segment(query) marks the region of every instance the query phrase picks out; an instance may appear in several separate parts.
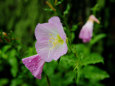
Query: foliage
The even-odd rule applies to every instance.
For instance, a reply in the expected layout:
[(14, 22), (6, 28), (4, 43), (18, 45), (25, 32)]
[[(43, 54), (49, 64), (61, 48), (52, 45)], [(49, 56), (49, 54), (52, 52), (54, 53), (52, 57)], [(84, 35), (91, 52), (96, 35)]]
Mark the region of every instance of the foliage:
[[(94, 28), (95, 28), (92, 40), (88, 43), (82, 43), (78, 38), (78, 34), (82, 24), (86, 19), (86, 18), (82, 21), (77, 21), (79, 22), (74, 21), (73, 16), (78, 14), (71, 14), (73, 6), (72, 7), (73, 2), (68, 0), (47, 0), (52, 6), (53, 8), (47, 5), (45, 0), (42, 1), (38, 0), (1, 0), (0, 3), (0, 57), (0, 86), (78, 86), (104, 86), (104, 83), (100, 82), (110, 77), (108, 73), (107, 74), (106, 69), (102, 68), (98, 65), (104, 66), (103, 47), (104, 49), (103, 43), (104, 45), (103, 39), (108, 36), (101, 30), (99, 29), (107, 28), (108, 24), (109, 24), (108, 19), (104, 19), (106, 20), (104, 24), (105, 25), (99, 25), (95, 24)], [(68, 42), (68, 53), (60, 58), (58, 61), (54, 61), (45, 64), (43, 69), (42, 78), (41, 80), (35, 79), (29, 71), (22, 63), (21, 59), (25, 57), (28, 57), (36, 54), (35, 45), (35, 40), (34, 33), (35, 27), (38, 23), (47, 22), (48, 18), (52, 17), (53, 16), (59, 16), (63, 25), (68, 38), (67, 40)], [(109, 10), (106, 6), (106, 0), (95, 0), (98, 1), (92, 4), (94, 4), (90, 9), (95, 15), (99, 16), (102, 16), (98, 13), (101, 12), (103, 8), (106, 8), (106, 16), (109, 16), (108, 11)], [(111, 0), (112, 4), (115, 1)], [(80, 8), (79, 14), (81, 14), (80, 11), (82, 11)], [(79, 1), (85, 3), (87, 2), (81, 1)], [(75, 4), (79, 6), (79, 3)], [(102, 21), (101, 17), (100, 17), (100, 21)], [(52, 9), (56, 9), (56, 11), (54, 10)], [(76, 20), (79, 19), (78, 17)]]

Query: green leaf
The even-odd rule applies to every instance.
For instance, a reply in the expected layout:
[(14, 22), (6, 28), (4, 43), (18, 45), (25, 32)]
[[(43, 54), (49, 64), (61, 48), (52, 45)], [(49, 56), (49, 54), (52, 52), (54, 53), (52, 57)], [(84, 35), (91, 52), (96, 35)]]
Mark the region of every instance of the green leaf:
[(49, 8), (44, 8), (45, 11), (49, 11), (52, 12), (53, 10)]
[(27, 55), (25, 56), (28, 57), (32, 55), (35, 55), (36, 54), (36, 50), (34, 46), (34, 44), (31, 48), (30, 46), (26, 52)]
[(103, 38), (106, 37), (106, 34), (98, 34), (100, 35), (96, 35), (90, 42), (90, 45), (92, 45), (96, 43)]
[(7, 52), (11, 47), (11, 45), (5, 45), (2, 49), (1, 51), (0, 49), (0, 54), (3, 59), (8, 59), (8, 55), (6, 54)]
[(66, 70), (67, 69), (75, 65), (76, 63), (76, 59), (77, 59), (73, 54), (69, 54), (69, 55), (62, 56), (60, 60), (59, 65), (63, 66)]
[(4, 78), (2, 79), (0, 79), (0, 86), (4, 86), (8, 83), (8, 79)]
[(72, 71), (68, 71), (70, 72), (66, 72), (63, 83), (64, 83), (64, 86), (68, 86), (67, 85), (72, 83), (74, 78), (74, 72)]
[(96, 14), (96, 12), (101, 10), (105, 5), (105, 0), (97, 0), (97, 1), (96, 5), (92, 8), (93, 14)]
[(64, 0), (61, 0), (57, 2), (56, 5), (56, 6), (61, 4)]
[(72, 46), (72, 52), (77, 53), (75, 54), (79, 57), (82, 57), (83, 55), (83, 57), (89, 54), (89, 48), (88, 48), (83, 44), (76, 44), (78, 45), (75, 44), (73, 45)]
[(86, 66), (81, 70), (84, 77), (89, 79), (92, 80), (96, 81), (106, 79), (104, 78), (109, 78), (109, 76), (107, 72), (98, 68), (99, 67), (89, 65), (87, 66)]
[(67, 4), (66, 10), (64, 12), (64, 16), (68, 14), (70, 10), (71, 6), (70, 8), (70, 4)]
[(71, 35), (71, 41), (73, 41), (75, 37), (75, 33), (72, 32)]
[(16, 51), (15, 50), (11, 50), (8, 54), (9, 54), (9, 63), (11, 66), (11, 74), (14, 76), (12, 77), (16, 77), (18, 70), (18, 63), (16, 57)]
[[(22, 83), (22, 79), (15, 78), (17, 79), (12, 79), (11, 82), (10, 86), (20, 86), (21, 82)], [(23, 84), (24, 84), (24, 83), (23, 82)], [(24, 85), (22, 85), (22, 86), (23, 86)]]
[(47, 63), (45, 64), (43, 70), (44, 68), (45, 73), (50, 76), (52, 76), (54, 72), (55, 68), (56, 70), (57, 62), (55, 61), (51, 61), (53, 62)]
[(96, 64), (95, 63), (103, 62), (101, 63), (105, 62), (103, 61), (103, 57), (96, 53), (93, 53), (89, 55), (88, 56), (83, 58), (82, 60), (81, 58), (81, 65)]
[(4, 52), (5, 53), (10, 47), (11, 49), (11, 45), (6, 45), (2, 48), (2, 52)]
[(78, 25), (72, 25), (72, 27), (71, 31), (76, 31), (78, 29)]

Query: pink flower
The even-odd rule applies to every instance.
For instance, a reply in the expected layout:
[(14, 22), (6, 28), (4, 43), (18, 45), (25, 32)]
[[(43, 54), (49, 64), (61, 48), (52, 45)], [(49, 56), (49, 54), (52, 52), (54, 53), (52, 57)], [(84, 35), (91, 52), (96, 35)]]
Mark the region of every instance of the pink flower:
[(100, 23), (98, 19), (93, 15), (91, 15), (86, 23), (82, 28), (79, 35), (79, 38), (83, 40), (84, 43), (89, 42), (91, 40), (93, 31), (93, 25), (94, 21), (98, 23)]
[(50, 61), (59, 59), (60, 57), (61, 56), (67, 53), (66, 35), (64, 32), (62, 25), (59, 18), (57, 17), (53, 17), (49, 19), (48, 23), (38, 24), (35, 30), (35, 34), (37, 41), (35, 45), (36, 49), (38, 54), (33, 56), (32, 56), (22, 59), (23, 64), (31, 71), (34, 76), (35, 77), (39, 79), (41, 79), (41, 75), (44, 63), (46, 62), (50, 62)]
[(39, 79), (41, 79), (41, 75), (44, 63), (45, 63), (45, 61), (41, 59), (41, 58), (38, 54), (36, 55), (35, 55), (22, 59), (23, 64), (30, 70), (31, 73), (32, 71), (32, 75), (35, 75), (33, 76)]
[(37, 52), (41, 57), (44, 61), (49, 62), (53, 60), (56, 60), (60, 58), (60, 56), (61, 56), (67, 53), (67, 48), (66, 39), (66, 35), (63, 29), (63, 27), (60, 21), (59, 17), (55, 17), (57, 16), (50, 18), (48, 22), (49, 23), (38, 24), (35, 30), (35, 34), (37, 41), (35, 47), (36, 45), (36, 50)]

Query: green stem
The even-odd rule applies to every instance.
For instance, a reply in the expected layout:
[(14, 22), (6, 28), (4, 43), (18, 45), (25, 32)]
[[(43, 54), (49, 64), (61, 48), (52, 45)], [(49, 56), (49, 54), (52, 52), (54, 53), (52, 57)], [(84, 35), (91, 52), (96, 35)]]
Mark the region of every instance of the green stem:
[(80, 76), (80, 68), (78, 68), (77, 71), (77, 81), (76, 79), (77, 86), (79, 84)]
[(46, 73), (46, 77), (48, 85), (49, 86), (50, 86), (50, 81), (48, 75)]

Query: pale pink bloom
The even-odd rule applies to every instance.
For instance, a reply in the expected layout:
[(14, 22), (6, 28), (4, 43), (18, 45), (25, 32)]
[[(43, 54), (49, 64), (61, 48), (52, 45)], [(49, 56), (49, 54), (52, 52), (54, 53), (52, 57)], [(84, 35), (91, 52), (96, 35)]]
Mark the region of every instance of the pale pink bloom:
[(93, 27), (94, 21), (98, 23), (100, 23), (98, 19), (93, 15), (91, 15), (86, 23), (82, 28), (79, 35), (79, 38), (83, 40), (84, 43), (89, 42), (91, 40), (93, 31)]
[(35, 77), (39, 79), (41, 79), (41, 75), (44, 63), (46, 62), (50, 62), (50, 61), (59, 59), (60, 57), (61, 56), (67, 53), (66, 35), (64, 32), (62, 25), (59, 18), (57, 17), (53, 17), (49, 19), (48, 23), (38, 24), (35, 30), (35, 34), (37, 41), (35, 46), (38, 54), (33, 56), (32, 56), (22, 59), (23, 64), (31, 71), (34, 76)]
[(32, 75), (35, 75), (33, 76), (39, 79), (41, 79), (41, 75), (44, 63), (45, 63), (45, 61), (41, 59), (41, 58), (38, 54), (36, 55), (35, 55), (22, 59), (23, 64), (30, 70), (31, 73), (32, 71)]
[(53, 17), (49, 19), (48, 23), (44, 23), (40, 24), (37, 25), (35, 31), (35, 35), (37, 40), (36, 45), (35, 43), (37, 53), (39, 54), (44, 61), (49, 62), (53, 60), (56, 60), (60, 58), (60, 56), (61, 56), (67, 53), (67, 48), (66, 39), (66, 35), (63, 29), (62, 23), (60, 21), (59, 17), (55, 17), (57, 16)]

